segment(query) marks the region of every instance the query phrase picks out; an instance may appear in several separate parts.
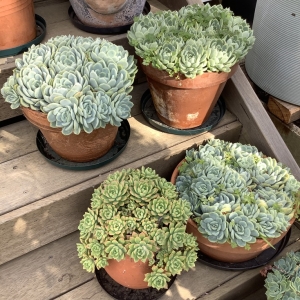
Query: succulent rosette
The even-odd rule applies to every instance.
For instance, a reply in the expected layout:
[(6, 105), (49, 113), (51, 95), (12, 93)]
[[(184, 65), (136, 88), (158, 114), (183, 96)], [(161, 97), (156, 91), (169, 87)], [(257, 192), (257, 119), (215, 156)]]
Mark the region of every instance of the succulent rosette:
[(172, 77), (176, 77), (181, 74), (188, 78), (193, 78), (206, 72), (230, 72), (231, 67), (244, 57), (252, 46), (254, 42), (253, 32), (249, 25), (241, 18), (233, 15), (233, 12), (228, 9), (224, 9), (221, 5), (186, 5), (178, 11), (163, 11), (158, 14), (150, 13), (146, 15), (141, 15), (136, 18), (127, 35), (129, 42), (135, 49), (136, 54), (143, 59), (143, 65), (151, 65), (157, 69), (166, 71)]
[(284, 257), (274, 262), (273, 266), (269, 266), (260, 272), (264, 276), (266, 276), (265, 283), (266, 292), (267, 300), (300, 300), (300, 276), (299, 278), (300, 257), (299, 252), (288, 252)]
[(97, 128), (104, 128), (108, 124), (120, 127), (122, 120), (129, 118), (133, 104), (129, 94), (132, 90), (132, 86), (137, 69), (135, 58), (121, 47), (99, 38), (89, 38), (70, 36), (59, 36), (49, 39), (45, 44), (34, 45), (20, 58), (16, 59), (16, 68), (1, 89), (1, 93), (7, 102), (11, 104), (11, 108), (26, 107), (45, 113), (52, 128), (61, 128), (64, 135), (79, 134), (83, 131), (90, 133)]
[(178, 194), (174, 185), (159, 176), (150, 168), (143, 167), (139, 169), (126, 169), (112, 173), (94, 192), (91, 201), (91, 206), (85, 214), (79, 224), (80, 241), (77, 245), (78, 256), (84, 269), (92, 273), (96, 269), (105, 268), (109, 263), (109, 259), (121, 260), (128, 256), (135, 262), (142, 262), (148, 264), (151, 268), (151, 272), (146, 274), (144, 279), (148, 285), (157, 289), (166, 288), (171, 276), (194, 267), (197, 256), (198, 245), (193, 235), (186, 233), (186, 223), (192, 212), (188, 202), (178, 198)]
[(280, 163), (258, 151), (256, 147), (239, 143), (231, 143), (217, 139), (213, 139), (195, 149), (187, 150), (185, 160), (179, 168), (179, 172), (176, 182), (176, 188), (181, 198), (190, 203), (192, 212), (192, 218), (197, 224), (199, 232), (211, 242), (222, 243), (228, 242), (233, 246), (245, 247), (247, 249), (260, 238), (266, 240), (278, 237), (290, 227), (293, 218), (297, 217), (299, 212), (300, 198), (299, 194), (300, 184), (291, 173), (289, 169)]

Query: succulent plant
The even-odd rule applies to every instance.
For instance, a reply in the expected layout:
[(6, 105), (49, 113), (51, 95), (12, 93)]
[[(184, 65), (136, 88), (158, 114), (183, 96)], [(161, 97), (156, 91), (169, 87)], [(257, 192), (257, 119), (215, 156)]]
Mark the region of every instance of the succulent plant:
[(179, 11), (165, 11), (155, 14), (151, 12), (147, 15), (141, 15), (135, 18), (134, 23), (128, 33), (129, 42), (135, 49), (136, 54), (143, 59), (143, 64), (148, 65), (151, 63), (153, 67), (168, 72), (170, 76), (177, 77), (180, 73), (189, 78), (193, 78), (206, 72), (230, 72), (231, 67), (245, 56), (254, 43), (254, 39), (253, 32), (246, 21), (237, 16), (233, 16), (233, 12), (218, 5), (211, 6), (207, 4), (205, 5), (189, 5), (180, 9)]
[(130, 117), (130, 112), (133, 105), (129, 94), (132, 90), (132, 86), (137, 69), (134, 58), (125, 50), (121, 47), (99, 38), (94, 39), (89, 37), (75, 37), (70, 36), (59, 36), (50, 39), (44, 44), (34, 45), (20, 58), (16, 59), (16, 68), (3, 86), (1, 92), (6, 102), (10, 103), (13, 110), (21, 106), (45, 113), (52, 128), (61, 128), (64, 135), (78, 134), (82, 131), (89, 133), (98, 128), (105, 128), (106, 124), (120, 127), (122, 120)]
[(267, 300), (300, 300), (300, 276), (300, 257), (299, 252), (289, 252), (282, 258), (274, 262), (273, 266), (266, 266), (262, 271), (261, 269), (261, 274), (266, 277), (265, 282)]
[(143, 167), (139, 169), (126, 169), (112, 173), (107, 178), (93, 193), (90, 206), (80, 222), (78, 227), (80, 234), (80, 243), (77, 243), (77, 249), (83, 268), (92, 273), (96, 269), (105, 268), (109, 263), (109, 259), (122, 260), (127, 255), (136, 262), (141, 261), (151, 266), (151, 272), (146, 274), (144, 278), (148, 285), (157, 289), (166, 288), (171, 276), (178, 274), (183, 270), (187, 271), (194, 266), (197, 259), (198, 246), (194, 236), (185, 232), (186, 223), (191, 214), (190, 203), (179, 198), (174, 185), (165, 179), (158, 176), (155, 171), (150, 168)]
[(290, 172), (290, 170), (274, 159), (266, 156), (254, 146), (228, 142), (213, 138), (197, 148), (188, 150), (183, 164), (179, 168), (179, 174), (176, 180), (176, 188), (181, 198), (190, 203), (193, 214), (192, 218), (197, 224), (199, 232), (211, 242), (220, 243), (227, 242), (233, 246), (249, 248), (258, 239), (269, 239), (278, 237), (289, 228), (291, 220), (299, 215), (300, 195), (300, 184)]

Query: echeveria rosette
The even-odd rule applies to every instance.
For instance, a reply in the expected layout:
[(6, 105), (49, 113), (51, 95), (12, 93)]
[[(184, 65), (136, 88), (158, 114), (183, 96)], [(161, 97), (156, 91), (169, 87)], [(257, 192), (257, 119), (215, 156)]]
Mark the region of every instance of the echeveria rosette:
[(118, 261), (120, 261), (125, 258), (126, 252), (125, 244), (125, 240), (121, 238), (117, 239), (119, 240), (109, 240), (104, 243), (105, 247), (104, 251), (107, 253), (107, 257), (110, 259), (114, 259)]
[(1, 93), (5, 99), (6, 102), (10, 103), (10, 107), (13, 109), (15, 109), (19, 107), (20, 105), (20, 96), (17, 91), (17, 89), (18, 85), (14, 75), (11, 75), (8, 79), (4, 84), (1, 90)]
[(154, 253), (158, 250), (157, 249), (155, 242), (146, 235), (147, 234), (141, 233), (139, 234), (133, 233), (128, 242), (126, 247), (128, 248), (127, 252), (130, 257), (133, 258), (134, 262), (143, 261), (141, 262), (146, 262), (147, 259), (151, 259), (154, 257)]
[(126, 94), (127, 93), (121, 93), (113, 96), (111, 100), (111, 110), (110, 123), (115, 126), (121, 126), (121, 122), (125, 119), (129, 118), (131, 109), (133, 107), (133, 103), (130, 101), (132, 97), (131, 96)]
[(60, 46), (56, 51), (53, 57), (49, 62), (49, 66), (56, 74), (61, 72), (62, 71), (73, 71), (78, 70), (78, 71), (86, 64), (87, 60), (86, 54), (82, 48), (74, 48), (66, 46)]
[(168, 257), (166, 260), (166, 271), (171, 273), (172, 275), (181, 274), (181, 272), (183, 269), (185, 259), (185, 255), (184, 257), (181, 252), (172, 251), (168, 256)]
[(50, 83), (52, 79), (48, 69), (45, 65), (41, 64), (37, 65), (31, 64), (26, 66), (25, 66), (19, 71), (15, 70), (14, 75), (18, 85), (16, 90), (20, 97), (20, 104), (25, 107), (29, 107), (33, 110), (40, 110), (40, 101), (43, 99), (42, 88), (44, 85)]
[[(16, 60), (16, 68), (12, 77), (8, 79), (1, 90), (6, 102), (10, 102), (12, 110), (22, 106), (48, 114), (51, 110), (50, 126), (62, 129), (63, 134), (78, 134), (82, 131), (89, 133), (98, 128), (104, 128), (108, 124), (120, 127), (122, 120), (130, 118), (130, 111), (133, 105), (129, 93), (133, 90), (132, 86), (137, 69), (135, 58), (121, 47), (99, 38), (88, 38), (70, 36), (59, 36), (49, 39), (47, 43), (34, 46), (24, 53), (22, 58)], [(74, 101), (74, 97), (79, 102)]]
[[(225, 9), (220, 5), (211, 6), (207, 4), (205, 5), (189, 5), (183, 8), (179, 11), (165, 11), (158, 14), (149, 14), (146, 16), (140, 16), (136, 18), (134, 23), (128, 33), (128, 38), (129, 42), (135, 49), (136, 54), (143, 59), (143, 64), (147, 65), (153, 62), (153, 66), (160, 70), (166, 70), (170, 75), (175, 77), (179, 74), (183, 74), (187, 77), (192, 78), (205, 72), (218, 72), (220, 71), (229, 72), (231, 67), (238, 61), (244, 57), (252, 46), (254, 42), (253, 32), (248, 24), (239, 17), (233, 16), (233, 14), (229, 9)], [(177, 47), (170, 46), (173, 40), (180, 40), (180, 51), (177, 51)]]
[(163, 289), (161, 288), (167, 289), (168, 287), (168, 283), (170, 280), (169, 276), (172, 274), (166, 272), (164, 269), (153, 266), (152, 268), (152, 272), (145, 275), (145, 281), (148, 282), (148, 285), (158, 290)]
[(228, 232), (227, 225), (226, 216), (217, 211), (215, 212), (205, 213), (201, 215), (201, 216), (198, 220), (197, 218), (198, 228), (199, 232), (203, 234), (203, 236), (207, 238), (210, 242), (214, 242), (222, 244), (226, 242), (228, 238)]
[(286, 300), (300, 300), (300, 284), (299, 269), (300, 267), (299, 252), (288, 252), (285, 256), (278, 260), (274, 262), (273, 266), (269, 266), (267, 276), (265, 283), (267, 300), (279, 299)]
[(57, 102), (48, 104), (49, 105), (44, 106), (43, 110), (47, 113), (47, 118), (50, 123), (50, 126), (54, 128), (62, 128), (62, 133), (65, 135), (69, 135), (73, 133), (77, 135), (80, 133), (81, 129), (79, 117), (77, 113), (78, 107), (79, 102), (77, 98), (73, 97), (67, 99), (63, 96), (59, 96), (55, 98)]
[(42, 89), (43, 99), (40, 101), (41, 105), (41, 109), (43, 112), (43, 107), (50, 103), (54, 103), (57, 102), (56, 97), (60, 97), (62, 96), (66, 98), (74, 97), (78, 99), (83, 95), (90, 91), (90, 87), (86, 78), (82, 76), (80, 72), (76, 71), (63, 71), (57, 75), (56, 74), (51, 84), (43, 84)]
[(236, 246), (249, 248), (249, 244), (254, 243), (256, 242), (256, 238), (259, 237), (259, 232), (256, 230), (255, 225), (250, 219), (243, 215), (236, 212), (232, 212), (234, 213), (229, 214), (228, 219), (228, 236), (232, 245), (232, 246)]
[(52, 59), (57, 49), (55, 45), (48, 42), (47, 44), (33, 45), (30, 47), (28, 51), (24, 52), (22, 58), (17, 58), (15, 61), (16, 66), (19, 70), (23, 67), (31, 64), (40, 65), (38, 64), (43, 64), (48, 67), (50, 59)]
[[(96, 269), (104, 268), (109, 264), (111, 259), (123, 260), (127, 254), (136, 262), (145, 262), (153, 270), (144, 277), (148, 285), (158, 289), (167, 287), (166, 283), (170, 280), (171, 274), (179, 274), (183, 270), (188, 270), (195, 265), (198, 247), (195, 238), (185, 232), (187, 219), (191, 213), (187, 202), (179, 199), (173, 185), (157, 175), (155, 171), (150, 168), (143, 167), (139, 169), (124, 169), (110, 174), (104, 182), (93, 193), (91, 204), (80, 223), (78, 228), (80, 232), (80, 241), (77, 245), (78, 254), (85, 269), (92, 273)], [(139, 196), (143, 199), (138, 200)]]

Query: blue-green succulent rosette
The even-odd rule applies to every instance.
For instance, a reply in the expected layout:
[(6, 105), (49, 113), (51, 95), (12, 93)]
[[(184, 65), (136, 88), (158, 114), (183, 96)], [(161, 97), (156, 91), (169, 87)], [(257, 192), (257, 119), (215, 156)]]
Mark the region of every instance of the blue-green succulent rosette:
[(289, 228), (291, 220), (297, 216), (299, 209), (300, 195), (299, 197), (300, 184), (291, 173), (289, 169), (274, 159), (264, 155), (254, 146), (228, 142), (217, 139), (212, 139), (197, 149), (187, 150), (184, 163), (179, 168), (179, 174), (176, 180), (176, 187), (180, 197), (191, 204), (194, 220), (197, 224), (199, 232), (211, 242), (222, 243), (228, 242), (234, 247), (238, 246), (248, 248), (260, 238), (266, 240), (278, 237)]
[(151, 65), (155, 68), (168, 72), (170, 76), (176, 76), (181, 73), (188, 78), (193, 78), (206, 72), (230, 72), (232, 66), (242, 59), (246, 55), (253, 45), (255, 40), (252, 29), (241, 17), (234, 16), (232, 11), (219, 5), (199, 5), (198, 4), (185, 6), (178, 11), (164, 11), (157, 13), (150, 13), (146, 15), (141, 15), (135, 18), (134, 23), (128, 32), (128, 38), (129, 42), (135, 49), (136, 54), (143, 59), (143, 65)]
[(133, 57), (121, 47), (99, 38), (94, 39), (90, 37), (76, 37), (70, 36), (59, 36), (52, 38), (44, 44), (34, 45), (20, 58), (16, 59), (16, 67), (2, 88), (1, 92), (6, 102), (10, 103), (12, 110), (21, 107), (25, 107), (45, 113), (52, 128), (61, 128), (63, 134), (68, 135), (73, 133), (78, 134), (82, 131), (89, 133), (98, 128), (103, 128), (108, 124), (115, 126), (120, 126), (122, 120), (130, 117), (130, 112), (133, 105), (129, 93), (133, 90), (132, 86), (137, 69), (136, 63)]

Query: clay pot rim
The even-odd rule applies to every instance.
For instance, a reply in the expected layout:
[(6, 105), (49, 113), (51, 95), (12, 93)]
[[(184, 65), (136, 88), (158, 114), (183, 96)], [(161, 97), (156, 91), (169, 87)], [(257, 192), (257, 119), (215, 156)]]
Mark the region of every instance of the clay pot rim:
[[(224, 82), (228, 80), (236, 71), (239, 65), (238, 62), (232, 66), (230, 72), (204, 72), (203, 74), (199, 75), (192, 79), (185, 77), (182, 73), (178, 74), (179, 78), (178, 80), (176, 77), (171, 77), (166, 71), (157, 69), (158, 68), (153, 67), (151, 63), (148, 65), (143, 65), (143, 59), (138, 56), (138, 60), (143, 70), (147, 77), (151, 78), (153, 80), (169, 86), (178, 88), (187, 89), (195, 89), (212, 86), (219, 85)], [(208, 79), (212, 82), (209, 84), (203, 83), (203, 79)]]
[[(233, 253), (236, 250), (237, 254), (238, 253), (240, 249), (244, 249), (244, 247), (237, 246), (236, 248), (233, 248), (229, 242), (227, 241), (224, 243), (223, 244), (219, 243), (215, 243), (211, 242), (205, 237), (204, 237), (198, 229), (196, 222), (189, 218), (188, 221), (189, 224), (194, 227), (198, 232), (200, 236), (201, 234), (202, 240), (201, 238), (201, 243), (206, 244), (208, 247), (213, 248), (226, 247), (230, 247), (232, 250)], [(255, 243), (249, 243), (250, 247), (255, 244), (261, 246), (268, 245), (265, 240), (261, 238), (257, 238)], [(281, 235), (286, 234), (290, 229), (294, 222), (296, 218), (295, 217), (289, 221), (291, 223), (290, 224), (286, 231), (284, 231)], [(270, 238), (266, 239), (268, 241), (273, 245), (277, 243), (272, 243), (272, 240), (278, 239), (279, 237), (277, 238)], [(202, 241), (205, 240), (205, 243)]]

